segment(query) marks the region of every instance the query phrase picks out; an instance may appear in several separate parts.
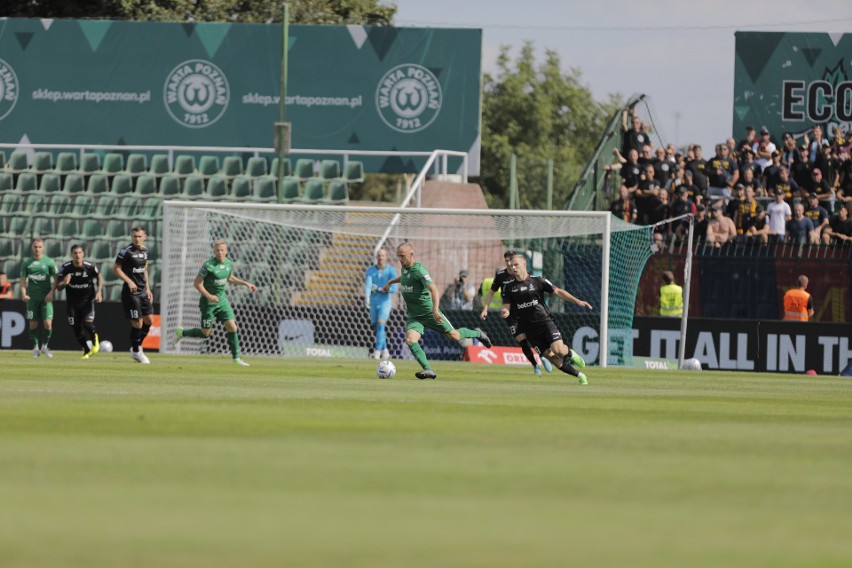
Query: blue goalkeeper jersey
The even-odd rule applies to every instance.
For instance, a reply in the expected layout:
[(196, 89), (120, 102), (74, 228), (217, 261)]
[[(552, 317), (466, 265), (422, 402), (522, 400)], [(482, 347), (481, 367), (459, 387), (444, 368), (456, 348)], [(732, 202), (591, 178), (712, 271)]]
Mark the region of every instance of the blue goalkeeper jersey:
[(370, 266), (366, 271), (365, 286), (365, 297), (370, 298), (371, 302), (381, 303), (386, 301), (390, 301), (391, 295), (397, 291), (397, 285), (393, 284), (390, 288), (388, 293), (386, 294), (381, 291), (385, 284), (391, 280), (397, 277), (397, 270), (389, 264), (380, 270), (376, 265)]

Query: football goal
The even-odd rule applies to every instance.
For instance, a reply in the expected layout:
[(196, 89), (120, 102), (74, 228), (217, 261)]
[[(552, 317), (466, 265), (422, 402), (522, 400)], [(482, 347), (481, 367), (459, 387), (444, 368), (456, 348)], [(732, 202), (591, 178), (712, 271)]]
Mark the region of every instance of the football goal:
[[(416, 259), (427, 267), (441, 294), (464, 269), (475, 287), (504, 265), (503, 253), (511, 248), (527, 255), (530, 274), (545, 276), (556, 285), (593, 304), (591, 312), (552, 297), (549, 306), (567, 342), (589, 362), (604, 365), (631, 364), (632, 324), (637, 287), (652, 246), (649, 228), (625, 223), (605, 212), (429, 209), (306, 205), (284, 205), (165, 201), (161, 307), (162, 351), (176, 353), (228, 353), (221, 325), (208, 340), (187, 338), (175, 345), (174, 332), (178, 326), (199, 326), (198, 294), (192, 283), (204, 261), (212, 256), (212, 241), (225, 239), (236, 275), (258, 286), (256, 294), (241, 286), (229, 286), (226, 292), (236, 314), (242, 350), (246, 355), (288, 356), (366, 357), (374, 336), (364, 298), (364, 273), (373, 261), (376, 249), (385, 247), (392, 265), (400, 269), (395, 255), (398, 244), (412, 242)], [(498, 311), (490, 312), (485, 321), (479, 320), (479, 309), (447, 312), (454, 326), (483, 327), (497, 345), (516, 345)], [(408, 358), (408, 351), (402, 340), (406, 314), (400, 298), (395, 296), (387, 331), (393, 358)], [(429, 356), (459, 357), (458, 347), (442, 344), (443, 337), (432, 338), (424, 336)]]

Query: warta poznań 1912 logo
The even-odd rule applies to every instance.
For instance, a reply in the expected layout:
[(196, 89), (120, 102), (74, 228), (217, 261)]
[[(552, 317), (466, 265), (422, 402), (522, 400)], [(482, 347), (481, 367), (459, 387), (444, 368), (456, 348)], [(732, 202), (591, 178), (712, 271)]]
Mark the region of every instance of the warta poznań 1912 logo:
[(12, 67), (0, 58), (0, 120), (4, 119), (13, 109), (18, 99), (19, 93), (19, 83), (16, 75)]
[(377, 108), (382, 119), (390, 128), (405, 133), (419, 132), (429, 126), (439, 114), (442, 103), (442, 89), (435, 75), (424, 67), (414, 64), (404, 64), (395, 67), (387, 72), (380, 80), (376, 93)]
[(203, 128), (214, 124), (224, 113), (227, 108), (230, 96), (229, 84), (225, 75), (217, 66), (208, 61), (195, 59), (182, 62), (172, 70), (167, 78), (164, 90), (164, 102), (169, 113), (176, 122), (190, 128)]

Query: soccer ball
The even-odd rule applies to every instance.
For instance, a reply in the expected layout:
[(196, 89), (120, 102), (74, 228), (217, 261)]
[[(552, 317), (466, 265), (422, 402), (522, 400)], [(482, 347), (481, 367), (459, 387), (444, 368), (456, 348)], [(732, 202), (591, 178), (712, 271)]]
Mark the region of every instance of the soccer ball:
[(113, 350), (113, 345), (110, 341), (106, 340), (99, 342), (99, 352), (104, 353), (111, 353)]
[(391, 378), (395, 375), (396, 371), (396, 367), (392, 361), (386, 360), (388, 361), (381, 361), (378, 365), (376, 371), (377, 377), (380, 379), (387, 379)]
[(697, 358), (685, 359), (681, 368), (685, 370), (698, 371), (702, 370), (701, 362)]

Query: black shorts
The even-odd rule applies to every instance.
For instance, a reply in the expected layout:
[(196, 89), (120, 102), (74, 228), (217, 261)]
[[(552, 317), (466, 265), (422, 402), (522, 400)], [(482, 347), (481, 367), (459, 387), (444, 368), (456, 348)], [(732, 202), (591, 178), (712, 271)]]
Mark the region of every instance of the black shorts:
[(505, 319), (505, 321), (509, 328), (510, 334), (514, 337), (524, 332), (519, 331), (518, 318), (514, 313), (510, 313), (509, 317)]
[(92, 322), (95, 318), (95, 308), (93, 299), (88, 301), (79, 303), (67, 303), (66, 307), (68, 324), (73, 327), (75, 326), (75, 322), (80, 322), (87, 321)]
[(137, 291), (136, 293), (131, 293), (126, 285), (122, 289), (121, 299), (123, 308), (128, 319), (139, 319), (146, 315), (150, 315), (154, 312), (152, 304), (144, 290)]
[(557, 341), (562, 340), (562, 336), (554, 321), (551, 318), (550, 320), (525, 327), (521, 332), (526, 334), (527, 339), (531, 345), (539, 350), (540, 353), (550, 348), (551, 344)]

